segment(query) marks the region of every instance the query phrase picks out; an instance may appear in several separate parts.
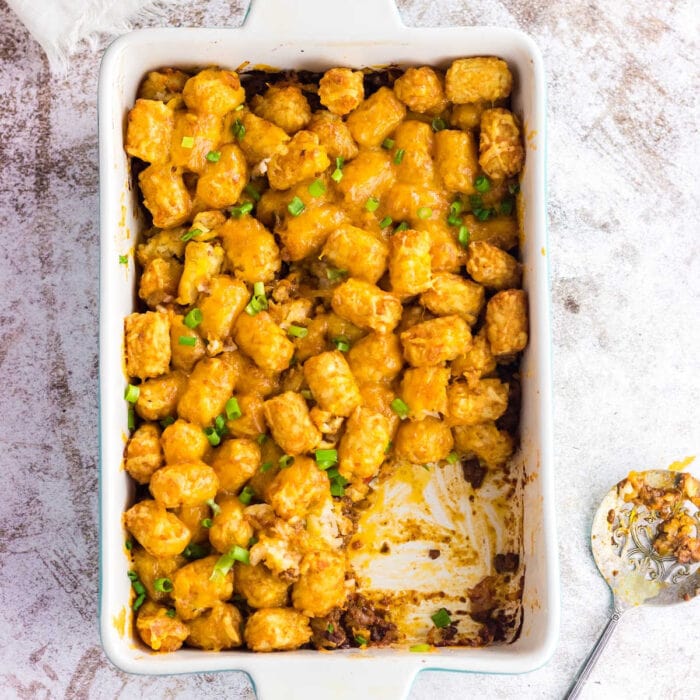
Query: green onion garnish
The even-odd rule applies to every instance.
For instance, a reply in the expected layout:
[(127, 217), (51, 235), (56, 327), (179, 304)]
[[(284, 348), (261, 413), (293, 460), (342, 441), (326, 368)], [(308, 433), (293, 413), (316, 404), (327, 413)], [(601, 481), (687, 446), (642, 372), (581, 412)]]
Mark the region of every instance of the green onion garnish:
[(242, 110), (245, 108), (245, 104), (241, 104), (236, 107), (235, 107), (233, 111), (237, 112)]
[(133, 541), (129, 539), (128, 538), (125, 542), (125, 547), (128, 551), (132, 551), (133, 547)]
[(214, 426), (217, 433), (221, 436), (227, 432), (225, 421), (227, 421), (223, 415), (219, 415), (215, 418), (215, 422)]
[(232, 130), (233, 134), (239, 141), (243, 139), (245, 135), (246, 131), (245, 127), (241, 121), (237, 119), (232, 126)]
[(226, 415), (229, 420), (234, 420), (242, 417), (242, 412), (239, 405), (238, 401), (236, 397), (232, 397), (228, 399), (225, 405), (225, 411)]
[(190, 240), (196, 236), (202, 233), (202, 229), (195, 229), (197, 228), (189, 230), (180, 237), (181, 240), (186, 242)]
[(336, 160), (336, 168), (341, 169), (344, 167), (344, 157), (337, 157)]
[(207, 529), (211, 528), (213, 523), (211, 518), (205, 518), (201, 520), (201, 526)]
[(245, 202), (241, 204), (233, 206), (228, 210), (233, 218), (238, 219), (249, 213), (253, 210), (254, 206), (252, 202)]
[(457, 200), (450, 205), (450, 213), (456, 215), (458, 215), (462, 213), (463, 209), (463, 205), (461, 201)]
[(322, 180), (316, 179), (308, 186), (308, 190), (310, 194), (314, 197), (318, 197), (322, 195), (326, 192), (326, 187)]
[(402, 419), (406, 418), (409, 414), (410, 410), (408, 406), (402, 399), (397, 397), (390, 404), (391, 409)]
[(296, 195), (289, 203), (287, 206), (288, 212), (294, 216), (298, 216), (305, 210), (305, 206), (302, 200)]
[(132, 587), (137, 596), (132, 607), (135, 613), (141, 606), (145, 600), (146, 594), (146, 590), (135, 571), (130, 571), (126, 573), (131, 582)]
[(161, 420), (160, 419), (160, 423), (161, 427), (166, 428), (171, 425), (175, 422), (175, 418), (172, 416), (167, 416)]
[(343, 497), (345, 493), (344, 487), (336, 482), (332, 482), (330, 486), (330, 492), (332, 496), (337, 497)]
[(405, 149), (398, 149), (395, 153), (393, 160), (394, 164), (399, 165), (402, 161), (405, 153)]
[(232, 556), (234, 560), (246, 564), (250, 564), (249, 558), (249, 554), (248, 550), (242, 547), (238, 546), (234, 546), (231, 551), (232, 551)]
[(379, 225), (381, 229), (383, 229), (389, 227), (393, 222), (392, 218), (390, 216), (386, 216), (380, 221)]
[(258, 538), (254, 535), (249, 540), (248, 544), (248, 548), (250, 548), (259, 542)]
[(446, 459), (446, 461), (450, 464), (454, 464), (458, 461), (459, 457), (457, 453), (458, 452), (453, 451), (451, 452), (450, 452)]
[(408, 229), (409, 227), (408, 223), (404, 221), (405, 222), (402, 222), (396, 227), (395, 232), (398, 232), (403, 231)]
[(174, 587), (172, 581), (168, 578), (159, 578), (154, 581), (154, 587), (156, 591), (166, 593), (172, 592)]
[(315, 460), (318, 467), (324, 471), (331, 468), (335, 464), (337, 463), (338, 458), (337, 449), (320, 449), (315, 451)]
[(460, 214), (461, 214), (463, 209), (463, 205), (461, 201), (457, 200), (452, 203), (450, 207), (450, 212), (447, 219), (448, 224), (452, 226), (457, 226), (461, 225), (462, 221)]
[(264, 473), (268, 471), (273, 468), (273, 463), (271, 462), (264, 462), (261, 466), (260, 468), (260, 472)]
[(334, 469), (329, 471), (329, 478), (331, 479), (330, 490), (331, 495), (335, 497), (343, 497), (345, 493), (345, 488), (350, 482), (341, 475)]
[(368, 642), (366, 638), (361, 635), (355, 635), (355, 641), (360, 645), (367, 645)]
[(176, 616), (176, 610), (173, 608), (169, 608), (166, 612), (166, 616), (170, 618), (175, 618)]
[(256, 281), (253, 286), (253, 292), (254, 296), (260, 297), (261, 296), (265, 296), (265, 287), (264, 282), (260, 281)]
[(250, 197), (256, 201), (260, 200), (261, 196), (260, 192), (250, 183), (244, 188), (244, 192), (250, 196)]
[(136, 423), (135, 412), (133, 406), (129, 406), (127, 414), (127, 427), (129, 431), (133, 431), (136, 427)]
[(508, 190), (511, 195), (515, 195), (520, 192), (520, 187), (519, 183), (515, 182), (516, 183), (510, 183), (508, 186)]
[(475, 189), (481, 193), (485, 193), (489, 191), (491, 187), (491, 183), (488, 177), (481, 175), (476, 178), (474, 183)]
[(219, 161), (221, 157), (221, 152), (219, 151), (209, 151), (206, 156), (206, 160), (210, 162), (215, 163)]
[(195, 307), (188, 312), (185, 316), (183, 320), (184, 325), (191, 329), (195, 328), (202, 322), (203, 318), (203, 314), (200, 309)]
[(196, 338), (193, 336), (180, 336), (178, 340), (179, 345), (188, 346), (192, 347), (196, 345)]
[(245, 310), (249, 315), (253, 316), (263, 310), (268, 309), (268, 303), (265, 294), (264, 282), (255, 282), (253, 288), (253, 295), (249, 303), (245, 308)]
[(221, 437), (214, 427), (208, 427), (203, 430), (211, 446), (215, 447), (219, 445), (221, 441)]
[(208, 555), (209, 551), (206, 547), (196, 543), (191, 543), (186, 546), (182, 554), (186, 559), (193, 560), (200, 559)]
[(236, 545), (220, 557), (214, 565), (210, 580), (213, 580), (224, 575), (228, 574), (236, 560), (245, 564), (249, 564), (249, 554), (248, 550)]
[(409, 652), (426, 652), (431, 651), (432, 648), (430, 644), (420, 643), (409, 647)]
[(473, 210), (473, 214), (481, 221), (486, 221), (493, 212), (493, 210), (486, 208), (482, 209)]
[(128, 255), (119, 255), (119, 263), (125, 265), (129, 264), (128, 263)]
[(285, 454), (280, 457), (278, 461), (280, 468), (286, 468), (290, 466), (294, 461), (294, 457), (290, 455)]
[(331, 623), (329, 622), (326, 628), (326, 631), (329, 633), (333, 633), (335, 628), (334, 627), (333, 623)]
[(302, 389), (300, 392), (303, 397), (308, 400), (312, 400), (313, 398), (312, 392), (308, 389)]
[(433, 212), (431, 208), (429, 207), (420, 207), (417, 212), (418, 217), (421, 219), (427, 219), (431, 217)]
[(257, 444), (261, 446), (267, 442), (268, 438), (267, 434), (263, 433), (262, 433), (257, 436), (256, 440)]
[(373, 196), (368, 198), (365, 204), (365, 208), (368, 212), (372, 212), (376, 211), (379, 206), (379, 199)]
[(338, 350), (342, 352), (349, 352), (350, 346), (349, 339), (345, 336), (340, 336), (332, 339), (332, 341)]
[(343, 175), (342, 170), (338, 168), (336, 168), (331, 175), (331, 177), (337, 184), (342, 179)]
[(239, 501), (245, 505), (249, 505), (252, 499), (255, 495), (254, 490), (249, 486), (245, 486), (242, 490), (238, 497)]
[(458, 240), (461, 245), (466, 248), (468, 246), (470, 238), (470, 233), (465, 225), (460, 225), (458, 233)]
[(287, 330), (288, 335), (292, 337), (301, 338), (306, 337), (308, 333), (308, 329), (304, 327), (294, 325), (290, 325)]
[(133, 611), (136, 612), (138, 611), (145, 601), (146, 595), (144, 594), (140, 594), (135, 600), (132, 607)]
[(432, 129), (436, 132), (443, 130), (447, 127), (446, 123), (443, 119), (439, 117), (435, 117), (431, 122)]
[(393, 442), (390, 440), (387, 444), (384, 453), (387, 454), (391, 451), (391, 450), (393, 446)]
[(208, 499), (205, 503), (209, 506), (212, 511), (213, 515), (216, 517), (221, 511), (221, 507), (216, 503), (214, 499)]
[(190, 136), (183, 136), (181, 142), (181, 147), (188, 149), (189, 149), (193, 148), (194, 144), (194, 137)]
[(511, 198), (506, 198), (500, 203), (499, 210), (501, 214), (508, 216), (512, 213), (514, 206), (514, 200)]
[(326, 275), (329, 280), (334, 281), (348, 274), (347, 270), (336, 269), (332, 268), (326, 268)]
[(459, 216), (455, 216), (457, 215), (450, 214), (447, 219), (447, 223), (451, 226), (460, 226), (462, 223), (462, 218)]
[(451, 619), (449, 614), (445, 608), (440, 608), (436, 613), (431, 616), (433, 622), (437, 628), (442, 628), (446, 627), (451, 624)]
[(389, 150), (393, 149), (395, 145), (395, 140), (393, 139), (387, 138), (381, 144), (383, 149)]
[(140, 390), (139, 386), (128, 384), (124, 392), (124, 397), (126, 401), (132, 404), (136, 403), (138, 399), (140, 394)]

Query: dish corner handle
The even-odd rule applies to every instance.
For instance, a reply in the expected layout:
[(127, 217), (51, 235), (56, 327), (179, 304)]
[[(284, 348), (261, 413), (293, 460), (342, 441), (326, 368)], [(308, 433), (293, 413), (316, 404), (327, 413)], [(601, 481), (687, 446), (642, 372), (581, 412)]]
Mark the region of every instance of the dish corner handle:
[(395, 0), (309, 0), (299, 3), (286, 0), (251, 0), (244, 22), (246, 32), (259, 33), (269, 37), (271, 29), (280, 28), (289, 32), (320, 36), (334, 26), (342, 26), (344, 35), (353, 36), (365, 36), (398, 28), (403, 26)]

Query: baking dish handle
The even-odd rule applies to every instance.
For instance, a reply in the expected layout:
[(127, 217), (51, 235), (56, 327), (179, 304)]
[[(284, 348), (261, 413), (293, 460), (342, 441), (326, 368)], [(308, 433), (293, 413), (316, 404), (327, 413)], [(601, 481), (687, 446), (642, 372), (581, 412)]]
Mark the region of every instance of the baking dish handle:
[(348, 37), (370, 37), (374, 34), (385, 34), (387, 30), (396, 29), (403, 26), (394, 0), (251, 0), (244, 24), (247, 33), (258, 34), (268, 37), (274, 35), (288, 37), (300, 35), (322, 37), (329, 27), (339, 26), (343, 27), (343, 34)]
[(304, 660), (295, 660), (295, 669), (288, 672), (270, 667), (269, 671), (250, 673), (258, 700), (359, 700), (403, 700), (407, 697), (418, 669), (414, 661), (406, 662), (386, 657), (372, 660), (371, 664), (364, 663), (359, 658), (357, 664), (352, 663), (339, 666), (333, 663), (329, 658), (327, 666), (304, 671)]

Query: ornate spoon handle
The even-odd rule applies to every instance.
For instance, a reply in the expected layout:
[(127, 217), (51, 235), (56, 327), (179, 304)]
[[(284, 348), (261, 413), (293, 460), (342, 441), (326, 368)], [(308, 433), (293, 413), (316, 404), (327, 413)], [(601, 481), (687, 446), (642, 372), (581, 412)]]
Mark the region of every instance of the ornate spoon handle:
[(625, 609), (619, 606), (615, 600), (612, 613), (602, 632), (588, 656), (585, 662), (579, 670), (573, 682), (565, 696), (565, 700), (571, 700), (578, 698), (593, 669), (614, 631)]

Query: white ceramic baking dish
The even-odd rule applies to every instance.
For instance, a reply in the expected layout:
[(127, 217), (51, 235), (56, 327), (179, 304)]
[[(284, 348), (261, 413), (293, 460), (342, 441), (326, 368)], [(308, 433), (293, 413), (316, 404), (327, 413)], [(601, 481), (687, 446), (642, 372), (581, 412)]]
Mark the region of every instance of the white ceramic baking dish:
[[(545, 185), (545, 87), (541, 55), (532, 40), (515, 30), (488, 27), (417, 29), (403, 27), (392, 0), (255, 0), (241, 29), (154, 29), (132, 32), (116, 40), (104, 54), (99, 85), (101, 232), (100, 368), (101, 636), (107, 656), (119, 667), (132, 673), (155, 674), (241, 670), (249, 674), (262, 700), (281, 698), (404, 698), (417, 671), (428, 669), (497, 673), (519, 673), (533, 670), (547, 661), (555, 648), (559, 618), (558, 568), (554, 516), (551, 428), (549, 285), (546, 243)], [(524, 498), (524, 610), (522, 632), (514, 644), (481, 648), (441, 648), (429, 653), (412, 653), (405, 649), (356, 649), (330, 653), (305, 650), (265, 655), (246, 652), (213, 653), (186, 649), (163, 655), (148, 652), (132, 637), (129, 607), (130, 586), (122, 517), (133, 489), (120, 463), (127, 431), (123, 392), (125, 383), (122, 337), (124, 316), (132, 311), (135, 297), (133, 250), (139, 225), (136, 193), (132, 189), (123, 144), (125, 118), (144, 73), (159, 67), (219, 65), (234, 68), (246, 62), (284, 68), (322, 70), (331, 66), (448, 65), (453, 58), (474, 55), (497, 55), (507, 60), (516, 78), (512, 105), (524, 120), (527, 154), (522, 186), (524, 201), (524, 284), (530, 299), (531, 339), (523, 361), (522, 451), (527, 475)], [(129, 254), (129, 265), (120, 264), (119, 257)]]

